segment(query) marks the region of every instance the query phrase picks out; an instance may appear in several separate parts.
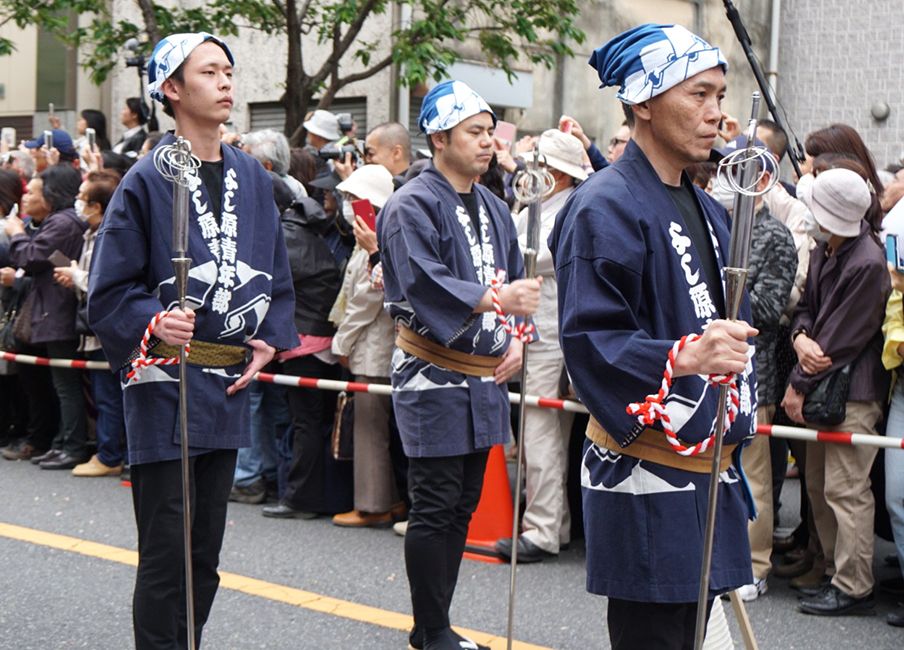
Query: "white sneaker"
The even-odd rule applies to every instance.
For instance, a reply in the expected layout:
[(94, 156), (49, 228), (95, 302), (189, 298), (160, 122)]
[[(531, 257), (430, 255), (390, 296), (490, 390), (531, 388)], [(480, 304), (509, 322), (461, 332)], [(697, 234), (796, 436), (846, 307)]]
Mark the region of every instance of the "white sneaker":
[(407, 531), (407, 527), (408, 523), (406, 519), (405, 521), (396, 522), (393, 526), (393, 531), (398, 535), (404, 537)]
[(754, 583), (742, 586), (737, 591), (742, 601), (749, 602), (756, 600), (761, 595), (765, 594), (768, 589), (766, 578), (765, 578), (754, 581)]

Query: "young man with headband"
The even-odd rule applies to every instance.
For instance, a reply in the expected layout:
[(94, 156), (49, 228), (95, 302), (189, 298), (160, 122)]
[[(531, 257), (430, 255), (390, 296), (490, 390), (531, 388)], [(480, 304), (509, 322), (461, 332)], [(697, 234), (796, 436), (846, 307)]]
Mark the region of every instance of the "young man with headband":
[[(237, 450), (250, 444), (247, 393), (240, 392), (278, 350), (295, 346), (294, 297), (290, 272), (270, 177), (255, 159), (219, 141), (219, 125), (229, 118), (233, 102), (233, 56), (226, 44), (208, 33), (170, 35), (156, 45), (148, 66), (149, 93), (176, 122), (175, 134), (188, 140), (201, 163), (190, 179), (188, 256), (193, 259), (187, 289), (187, 310), (179, 310), (172, 263), (172, 184), (155, 169), (153, 154), (142, 158), (123, 179), (110, 204), (97, 238), (89, 284), (89, 320), (115, 372), (121, 373), (138, 540), (139, 560), (133, 602), (134, 643), (139, 650), (186, 647), (178, 370), (176, 365), (137, 366), (141, 342), (151, 328), (146, 344), (150, 358), (178, 358), (180, 345), (190, 342), (188, 381), (195, 637), (198, 643), (218, 586), (218, 564)], [(172, 145), (174, 136), (166, 135), (159, 146)], [(130, 364), (137, 373), (125, 374)]]
[[(522, 341), (510, 334), (515, 316), (531, 315), (539, 303), (539, 281), (522, 279), (523, 265), (514, 223), (505, 204), (474, 180), (489, 168), (493, 152), (492, 134), (497, 119), (485, 100), (461, 81), (449, 81), (435, 86), (424, 98), (418, 122), (435, 157), (419, 176), (395, 192), (381, 212), (378, 225), (386, 301), (399, 329), (392, 365), (393, 404), (409, 467), (409, 490), (412, 502), (405, 539), (405, 558), (412, 599), (415, 626), (410, 635), (410, 645), (417, 650), (476, 650), (479, 646), (451, 631), (449, 613), (471, 516), (479, 500), (489, 447), (509, 440), (509, 406), (506, 383), (521, 367)], [(500, 313), (493, 308), (495, 293)]]

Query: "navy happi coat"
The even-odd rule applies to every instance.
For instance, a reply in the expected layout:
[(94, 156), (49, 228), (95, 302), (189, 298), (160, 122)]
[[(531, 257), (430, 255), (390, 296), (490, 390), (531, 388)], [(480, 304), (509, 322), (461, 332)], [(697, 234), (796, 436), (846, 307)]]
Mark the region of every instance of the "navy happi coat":
[[(219, 219), (209, 211), (210, 202), (204, 185), (196, 175), (190, 187), (188, 256), (192, 259), (187, 305), (196, 311), (195, 340), (240, 346), (255, 337), (280, 350), (297, 345), (293, 316), (294, 291), (271, 180), (258, 161), (229, 145), (220, 145), (224, 162), (222, 208)], [(155, 170), (151, 154), (140, 160), (123, 178), (106, 212), (97, 237), (89, 280), (88, 304), (89, 322), (115, 372), (123, 372), (135, 355), (147, 324), (157, 312), (178, 307), (172, 262), (172, 185)], [(124, 385), (123, 393), (130, 464), (138, 464), (179, 458), (178, 365), (143, 368), (137, 380)], [(220, 370), (188, 365), (189, 442), (193, 455), (212, 449), (234, 449), (251, 445), (247, 391), (228, 397), (225, 389), (242, 374), (244, 363)], [(158, 147), (173, 143), (174, 137), (167, 134)]]
[[(431, 162), (420, 175), (395, 192), (380, 213), (378, 227), (386, 302), (394, 319), (418, 333), (457, 351), (486, 356), (503, 356), (511, 339), (493, 313), (472, 313), (500, 268), (509, 280), (523, 277), (523, 261), (517, 242), (516, 227), (506, 205), (483, 186), (475, 184), (473, 190), (479, 201), (480, 232), (474, 232), (471, 219), (458, 194)], [(396, 419), (406, 454), (411, 457), (434, 457), (466, 454), (509, 441), (510, 434), (508, 389), (497, 385), (492, 377), (474, 377), (441, 368), (396, 349), (393, 354), (391, 379)]]
[[(635, 417), (626, 414), (626, 406), (658, 391), (670, 347), (685, 334), (701, 333), (709, 321), (720, 318), (712, 299), (713, 292), (724, 292), (724, 286), (707, 286), (700, 260), (681, 215), (641, 149), (632, 140), (620, 160), (581, 183), (561, 212), (550, 240), (559, 291), (560, 338), (568, 370), (579, 398), (605, 429), (624, 446), (640, 432)], [(680, 603), (697, 601), (709, 476), (670, 468), (598, 447), (588, 440), (585, 445), (581, 469), (587, 551), (587, 587), (590, 592), (627, 600)], [(739, 467), (737, 450), (734, 465), (721, 475), (711, 582), (712, 596), (753, 582), (747, 528), (751, 499)], [(715, 420), (718, 390), (697, 376), (677, 378), (666, 407), (680, 439), (693, 444), (708, 436)], [(751, 362), (740, 381), (740, 414), (724, 440), (728, 444), (741, 442), (754, 432), (756, 404), (755, 376)], [(708, 224), (720, 268), (725, 267), (730, 234), (727, 213), (704, 192), (694, 189)], [(749, 300), (745, 297), (739, 317), (750, 322)]]

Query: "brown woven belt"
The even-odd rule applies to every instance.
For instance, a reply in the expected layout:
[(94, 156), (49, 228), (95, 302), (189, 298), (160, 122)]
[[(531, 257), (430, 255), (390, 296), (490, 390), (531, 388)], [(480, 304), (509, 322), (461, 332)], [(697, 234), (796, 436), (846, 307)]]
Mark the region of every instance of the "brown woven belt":
[[(621, 447), (618, 442), (609, 435), (595, 419), (591, 416), (586, 432), (586, 437), (599, 446), (618, 453), (677, 469), (695, 473), (707, 474), (711, 473), (713, 454), (711, 449), (695, 456), (682, 456), (676, 453), (667, 441), (663, 432), (647, 428), (627, 447)], [(737, 445), (723, 445), (719, 471), (726, 471), (732, 463), (732, 452)]]
[[(193, 339), (190, 344), (190, 353), (187, 360), (190, 365), (212, 368), (223, 368), (244, 363), (246, 359), (246, 348), (242, 346), (212, 343)], [(166, 357), (178, 357), (180, 353), (180, 347), (166, 344), (161, 342), (149, 351), (153, 356)]]
[(408, 353), (422, 360), (445, 369), (473, 376), (486, 377), (493, 376), (495, 370), (502, 361), (502, 357), (476, 355), (454, 350), (432, 341), (418, 334), (409, 328), (401, 326), (396, 339), (396, 346)]

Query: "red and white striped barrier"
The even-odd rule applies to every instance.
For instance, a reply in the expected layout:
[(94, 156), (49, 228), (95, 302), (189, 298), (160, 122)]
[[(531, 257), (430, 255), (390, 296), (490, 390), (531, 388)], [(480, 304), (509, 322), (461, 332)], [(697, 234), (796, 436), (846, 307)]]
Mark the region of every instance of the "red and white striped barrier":
[[(892, 438), (850, 432), (816, 431), (809, 428), (774, 425), (759, 425), (757, 429), (758, 434), (780, 438), (856, 446), (869, 446), (888, 449), (904, 449), (904, 439)], [(324, 390), (354, 392), (363, 392), (382, 395), (391, 395), (392, 391), (390, 385), (342, 381), (266, 373), (257, 373), (254, 378), (258, 381), (292, 387), (314, 388)], [(0, 351), (0, 359), (8, 361), (42, 366), (94, 370), (109, 370), (109, 363), (100, 361), (53, 359)], [(532, 407), (562, 410), (577, 413), (588, 413), (587, 408), (577, 401), (526, 395), (524, 399), (525, 404)], [(523, 397), (518, 393), (509, 393), (510, 402), (518, 405)]]
[(825, 442), (837, 444), (856, 446), (869, 446), (890, 449), (904, 449), (904, 439), (886, 437), (847, 432), (825, 431), (816, 431), (806, 428), (776, 425), (760, 425), (756, 428), (758, 434), (782, 438), (814, 442)]

